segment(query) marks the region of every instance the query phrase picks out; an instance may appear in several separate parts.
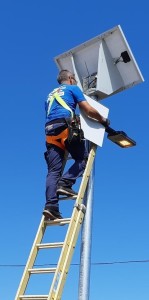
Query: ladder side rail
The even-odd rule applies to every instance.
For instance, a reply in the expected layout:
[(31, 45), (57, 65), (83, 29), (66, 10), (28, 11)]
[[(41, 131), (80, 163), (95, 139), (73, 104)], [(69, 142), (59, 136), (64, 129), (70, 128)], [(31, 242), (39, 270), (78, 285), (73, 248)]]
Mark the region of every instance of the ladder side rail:
[(78, 213), (78, 209), (79, 208), (75, 207), (73, 213), (72, 222), (70, 226), (68, 234), (66, 239), (64, 248), (63, 248), (61, 257), (60, 258), (60, 262), (58, 266), (57, 267), (55, 274), (55, 280), (53, 280), (53, 284), (52, 284), (49, 296), (47, 300), (60, 300), (61, 298), (62, 293), (63, 289), (66, 279), (73, 254), (76, 244), (82, 222), (83, 222), (84, 214), (85, 213), (80, 210)]
[(20, 300), (20, 295), (23, 295), (26, 289), (27, 285), (30, 275), (29, 271), (27, 270), (31, 269), (35, 261), (38, 251), (38, 247), (36, 245), (40, 243), (43, 237), (46, 227), (45, 223), (44, 222), (44, 216), (42, 216), (41, 221), (38, 228), (37, 234), (36, 234), (34, 242), (31, 249), (29, 257), (24, 270), (20, 284), (18, 288), (17, 293), (15, 299), (16, 300)]
[(84, 216), (84, 212), (83, 214), (82, 210), (78, 210), (79, 205), (81, 207), (90, 174), (94, 160), (97, 147), (97, 145), (93, 144), (92, 144), (85, 170), (83, 176), (80, 187), (75, 206), (72, 214), (71, 221), (69, 226), (61, 253), (56, 270), (52, 283), (51, 288), (49, 292), (49, 296), (47, 300), (57, 300), (61, 299), (61, 296), (64, 285), (69, 268), (71, 260), (77, 239), (80, 229)]

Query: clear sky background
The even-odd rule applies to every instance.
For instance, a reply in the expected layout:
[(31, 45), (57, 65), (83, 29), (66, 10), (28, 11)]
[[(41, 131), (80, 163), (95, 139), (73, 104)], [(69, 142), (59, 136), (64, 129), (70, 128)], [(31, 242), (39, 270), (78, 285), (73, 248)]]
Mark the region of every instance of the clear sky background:
[[(43, 154), (45, 150), (44, 137), (44, 101), (51, 90), (57, 86), (56, 78), (58, 70), (53, 58), (58, 55), (120, 24), (135, 58), (144, 77), (145, 82), (115, 95), (103, 101), (102, 104), (110, 108), (109, 117), (113, 128), (126, 131), (129, 136), (136, 140), (138, 146), (128, 149), (122, 149), (105, 138), (102, 148), (98, 148), (95, 167), (94, 202), (92, 244), (92, 257), (90, 291), (90, 300), (149, 300), (149, 217), (148, 150), (149, 146), (148, 135), (148, 92), (149, 88), (148, 77), (148, 14), (147, 1), (133, 2), (128, 0), (124, 2), (114, 1), (93, 1), (83, 0), (72, 2), (67, 0), (63, 1), (34, 0), (18, 1), (5, 0), (0, 2), (0, 38), (1, 42), (0, 53), (0, 135), (1, 139), (0, 148), (0, 176), (1, 180), (0, 195), (1, 202), (0, 225), (1, 238), (0, 257), (0, 300), (13, 300), (15, 296), (40, 220), (45, 200), (45, 187), (46, 167)], [(80, 246), (78, 241), (62, 299), (67, 300), (77, 300), (78, 295), (79, 251)], [(45, 289), (46, 279), (43, 274), (38, 284), (33, 281), (34, 292), (46, 294), (49, 287)], [(71, 201), (60, 204), (60, 210), (64, 216), (69, 217), (73, 205)], [(51, 260), (44, 251), (42, 263), (49, 264)], [(52, 235), (57, 237), (58, 242), (61, 237), (56, 232)], [(54, 254), (51, 263), (56, 263)]]

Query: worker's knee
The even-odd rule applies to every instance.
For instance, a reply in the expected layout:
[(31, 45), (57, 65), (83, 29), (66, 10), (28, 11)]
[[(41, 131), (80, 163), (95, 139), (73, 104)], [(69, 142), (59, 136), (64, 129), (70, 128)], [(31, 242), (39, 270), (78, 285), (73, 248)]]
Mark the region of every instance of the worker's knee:
[(78, 164), (80, 170), (84, 171), (87, 163), (87, 157), (86, 157), (82, 159), (75, 160)]

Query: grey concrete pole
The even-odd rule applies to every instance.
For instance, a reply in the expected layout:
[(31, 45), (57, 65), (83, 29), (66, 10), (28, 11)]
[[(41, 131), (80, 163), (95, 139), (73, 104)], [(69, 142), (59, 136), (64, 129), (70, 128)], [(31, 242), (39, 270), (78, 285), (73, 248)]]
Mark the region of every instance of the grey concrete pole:
[(79, 284), (79, 291), (78, 300), (89, 300), (90, 282), (90, 278), (91, 258), (91, 254), (92, 234), (92, 224), (93, 204), (93, 195), (95, 166), (94, 162), (93, 167), (91, 173), (85, 196), (84, 203), (87, 207), (84, 220), (82, 227), (82, 233), (81, 248), (80, 263)]

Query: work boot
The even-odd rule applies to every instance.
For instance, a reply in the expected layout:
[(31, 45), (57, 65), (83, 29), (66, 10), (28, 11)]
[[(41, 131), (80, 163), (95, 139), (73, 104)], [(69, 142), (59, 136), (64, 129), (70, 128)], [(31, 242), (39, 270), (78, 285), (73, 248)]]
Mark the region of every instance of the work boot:
[(43, 211), (43, 215), (44, 215), (46, 220), (51, 219), (49, 220), (62, 219), (64, 218), (62, 216), (61, 213), (57, 210), (52, 209), (54, 210), (51, 209), (44, 209)]
[(78, 195), (77, 194), (72, 188), (60, 186), (61, 187), (58, 187), (57, 191), (57, 195), (73, 196), (74, 196)]

